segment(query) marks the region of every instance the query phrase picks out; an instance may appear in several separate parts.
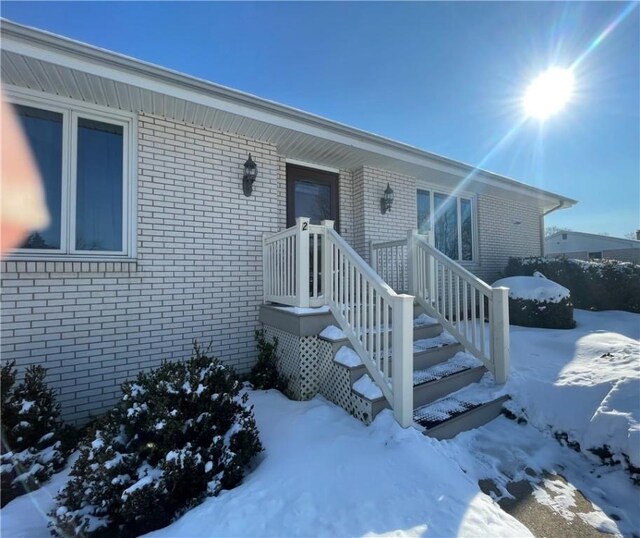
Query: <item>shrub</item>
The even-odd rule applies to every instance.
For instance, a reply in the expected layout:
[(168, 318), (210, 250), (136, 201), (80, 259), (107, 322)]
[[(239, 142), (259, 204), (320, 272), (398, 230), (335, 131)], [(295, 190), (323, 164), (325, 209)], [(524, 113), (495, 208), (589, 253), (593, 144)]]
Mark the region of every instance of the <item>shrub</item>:
[(511, 324), (529, 327), (560, 329), (569, 329), (574, 328), (576, 324), (573, 318), (573, 305), (570, 298), (564, 298), (557, 302), (545, 301), (517, 298), (509, 298), (509, 320)]
[(0, 459), (0, 486), (2, 494), (2, 506), (17, 496), (29, 491), (37, 489), (65, 464), (70, 448), (69, 443), (65, 442), (70, 436), (71, 427), (63, 425), (59, 418), (60, 409), (56, 399), (54, 390), (48, 388), (45, 382), (46, 370), (40, 366), (31, 366), (26, 369), (24, 381), (16, 385), (15, 360), (2, 366), (0, 373), (1, 406), (2, 420), (2, 443)]
[(535, 271), (543, 272), (545, 276), (570, 290), (573, 303), (576, 308), (595, 310), (622, 310), (640, 313), (640, 265), (612, 260), (594, 261), (590, 262), (557, 258), (531, 257), (533, 258), (510, 258), (505, 271), (505, 276), (529, 276)]
[(166, 526), (176, 517), (197, 504), (207, 495), (216, 495), (223, 489), (234, 488), (242, 479), (245, 467), (253, 456), (262, 450), (251, 406), (247, 405), (247, 395), (239, 396), (241, 384), (234, 372), (214, 358), (209, 358), (196, 344), (192, 359), (181, 362), (165, 362), (150, 373), (140, 373), (135, 381), (122, 384), (122, 400), (108, 415), (99, 420), (81, 445), (79, 457), (72, 469), (70, 480), (57, 497), (57, 507), (51, 512), (53, 533), (59, 536), (135, 536)]
[(274, 388), (286, 394), (288, 393), (289, 379), (279, 372), (277, 352), (278, 341), (276, 337), (272, 342), (266, 341), (264, 330), (255, 332), (255, 337), (257, 342), (258, 354), (258, 359), (251, 371), (249, 379), (254, 388), (266, 390)]

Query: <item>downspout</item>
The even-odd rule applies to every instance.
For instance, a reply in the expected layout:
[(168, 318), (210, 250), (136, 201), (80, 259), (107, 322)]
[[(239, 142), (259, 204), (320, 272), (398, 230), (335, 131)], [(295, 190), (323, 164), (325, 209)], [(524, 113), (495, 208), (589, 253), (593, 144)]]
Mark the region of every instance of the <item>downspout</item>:
[(545, 227), (544, 226), (544, 217), (552, 212), (557, 210), (563, 208), (565, 203), (564, 201), (560, 201), (560, 203), (555, 207), (543, 213), (540, 217), (540, 231), (541, 239), (540, 243), (541, 247), (541, 257), (544, 257), (544, 238), (545, 240), (544, 231)]

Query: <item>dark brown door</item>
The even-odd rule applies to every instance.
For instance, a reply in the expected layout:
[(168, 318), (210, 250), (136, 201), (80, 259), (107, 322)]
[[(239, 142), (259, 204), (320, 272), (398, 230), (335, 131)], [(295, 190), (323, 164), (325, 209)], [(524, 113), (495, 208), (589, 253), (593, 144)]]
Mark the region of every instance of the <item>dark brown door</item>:
[(335, 230), (339, 231), (338, 214), (338, 174), (308, 168), (296, 165), (287, 164), (287, 227), (294, 226), (296, 217), (309, 217), (312, 224), (320, 224), (322, 220), (335, 220)]

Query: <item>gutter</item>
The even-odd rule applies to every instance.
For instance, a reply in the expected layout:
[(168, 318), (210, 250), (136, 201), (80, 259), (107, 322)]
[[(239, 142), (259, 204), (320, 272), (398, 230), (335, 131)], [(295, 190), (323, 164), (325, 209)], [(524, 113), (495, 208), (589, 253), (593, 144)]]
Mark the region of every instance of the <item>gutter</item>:
[(544, 231), (544, 217), (551, 213), (555, 211), (566, 207), (570, 207), (575, 204), (570, 204), (565, 206), (565, 200), (560, 200), (558, 205), (543, 213), (540, 217), (540, 234), (541, 238), (540, 243), (540, 254), (543, 258), (545, 254), (544, 249), (545, 238)]

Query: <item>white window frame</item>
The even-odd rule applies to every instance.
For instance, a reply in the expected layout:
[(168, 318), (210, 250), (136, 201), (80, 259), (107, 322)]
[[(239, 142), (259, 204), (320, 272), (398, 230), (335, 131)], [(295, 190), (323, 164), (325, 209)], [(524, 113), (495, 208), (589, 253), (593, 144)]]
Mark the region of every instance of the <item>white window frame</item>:
[[(430, 205), (429, 212), (429, 230), (435, 232), (435, 194), (441, 195), (450, 198), (456, 198), (457, 222), (458, 246), (458, 260), (453, 260), (462, 265), (476, 265), (478, 262), (478, 238), (477, 215), (477, 195), (461, 191), (457, 192), (448, 191), (439, 187), (428, 184), (422, 182), (418, 182), (416, 190), (416, 211), (417, 205), (418, 191), (425, 191), (430, 193), (429, 201)], [(461, 199), (469, 201), (471, 206), (472, 256), (472, 260), (462, 260), (462, 242), (461, 233), (462, 229), (461, 214)]]
[[(69, 99), (15, 87), (4, 87), (7, 101), (11, 103), (61, 113), (63, 117), (62, 163), (60, 237), (60, 249), (15, 249), (8, 257), (12, 259), (38, 260), (85, 261), (135, 259), (137, 253), (136, 249), (137, 151), (136, 145), (137, 135), (136, 114), (111, 109), (107, 107), (84, 103)], [(78, 118), (85, 118), (123, 127), (123, 165), (122, 250), (117, 252), (111, 251), (84, 251), (75, 249), (76, 219), (77, 135)]]

